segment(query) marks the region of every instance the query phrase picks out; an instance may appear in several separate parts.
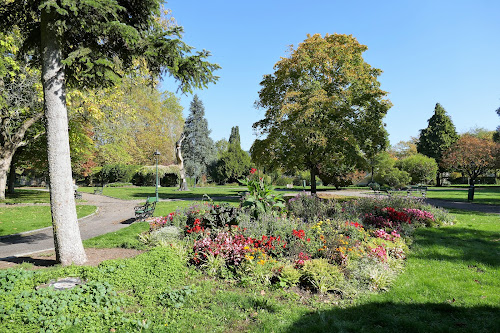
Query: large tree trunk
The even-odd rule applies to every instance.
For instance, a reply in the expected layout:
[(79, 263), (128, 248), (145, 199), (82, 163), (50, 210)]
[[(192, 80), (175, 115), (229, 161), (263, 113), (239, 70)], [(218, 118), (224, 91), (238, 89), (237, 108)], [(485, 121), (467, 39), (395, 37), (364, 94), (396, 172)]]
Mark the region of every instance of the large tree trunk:
[(3, 151), (1, 152), (0, 153), (0, 200), (1, 200), (5, 199), (5, 193), (7, 181), (7, 175), (11, 162), (13, 154), (9, 151)]
[(15, 166), (18, 159), (18, 156), (19, 152), (16, 153), (18, 154), (15, 153), (10, 164), (8, 179), (8, 185), (7, 191), (9, 194), (13, 194), (14, 193), (14, 189), (15, 183), (16, 174), (15, 169), (16, 171), (16, 166)]
[(54, 23), (56, 14), (52, 8), (52, 12), (43, 9), (41, 17), (41, 42), (42, 64), (42, 79), (44, 94), (45, 113), (47, 124), (47, 141), (50, 187), (50, 193), (52, 220), (56, 255), (56, 260), (63, 265), (82, 264), (87, 261), (81, 238), (77, 218), (72, 177), (69, 142), (67, 109), (65, 95), (64, 68), (61, 62), (62, 56), (57, 34), (57, 28)]
[(182, 154), (181, 150), (182, 142), (185, 138), (185, 137), (184, 133), (182, 133), (180, 138), (176, 143), (175, 153), (176, 152), (177, 163), (179, 166), (179, 171), (180, 181), (181, 179), (179, 190), (182, 191), (186, 191), (188, 190), (185, 171), (184, 166)]

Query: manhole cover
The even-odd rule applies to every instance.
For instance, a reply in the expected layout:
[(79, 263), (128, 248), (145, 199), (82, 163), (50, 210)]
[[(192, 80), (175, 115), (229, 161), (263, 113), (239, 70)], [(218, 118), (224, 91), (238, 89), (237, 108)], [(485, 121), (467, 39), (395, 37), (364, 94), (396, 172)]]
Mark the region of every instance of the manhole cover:
[(84, 283), (85, 282), (81, 279), (77, 277), (68, 277), (64, 278), (61, 278), (56, 281), (52, 280), (47, 284), (39, 286), (36, 289), (44, 288), (52, 286), (54, 289), (59, 290), (66, 290), (71, 289), (75, 287)]

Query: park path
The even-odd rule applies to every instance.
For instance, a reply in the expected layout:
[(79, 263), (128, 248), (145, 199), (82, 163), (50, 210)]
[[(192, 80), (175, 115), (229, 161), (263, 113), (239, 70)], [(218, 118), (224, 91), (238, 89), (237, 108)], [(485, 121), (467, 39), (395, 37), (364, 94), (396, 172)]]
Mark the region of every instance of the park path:
[[(95, 237), (107, 233), (116, 231), (127, 226), (135, 221), (134, 216), (134, 206), (143, 203), (145, 200), (125, 200), (117, 199), (105, 196), (83, 193), (83, 199), (86, 200), (86, 204), (98, 206), (98, 210), (96, 214), (80, 219), (79, 222), (81, 236), (83, 240)], [(54, 245), (52, 227), (42, 229), (15, 235), (0, 237), (0, 260), (4, 258), (24, 256), (54, 249)], [(466, 202), (457, 202), (434, 199), (425, 199), (428, 203), (439, 207), (500, 214), (500, 205), (492, 205), (474, 204)], [(336, 191), (321, 192), (335, 195), (346, 196), (372, 196), (371, 192), (363, 191), (342, 190)], [(172, 200), (160, 200), (163, 201), (180, 201), (185, 199), (174, 199)], [(213, 197), (214, 200), (227, 198), (225, 197)], [(202, 198), (188, 198), (187, 200), (199, 200)]]
[[(88, 205), (94, 205), (98, 207), (97, 213), (79, 220), (80, 232), (83, 240), (95, 237), (102, 234), (116, 231), (126, 226), (135, 221), (134, 216), (134, 207), (139, 203), (143, 203), (144, 200), (136, 201), (122, 200), (100, 195), (82, 193), (84, 199)], [(54, 249), (54, 243), (52, 227), (45, 228), (20, 234), (0, 237), (0, 259), (15, 256), (23, 256), (35, 253)]]

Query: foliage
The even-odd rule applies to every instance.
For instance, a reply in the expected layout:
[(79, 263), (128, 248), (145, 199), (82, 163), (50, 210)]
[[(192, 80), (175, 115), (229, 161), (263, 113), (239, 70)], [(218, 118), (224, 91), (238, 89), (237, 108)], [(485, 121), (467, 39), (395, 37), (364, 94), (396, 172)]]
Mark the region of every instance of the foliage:
[[(442, 165), (443, 153), (450, 148), (450, 147), (458, 138), (455, 127), (445, 110), (438, 102), (435, 107), (433, 116), (429, 119), (427, 128), (421, 130), (418, 142), (417, 143), (417, 151), (422, 154), (435, 159), (438, 164), (439, 172), (443, 172)], [(438, 173), (436, 176), (436, 185), (440, 187), (440, 177)]]
[(158, 296), (160, 305), (166, 307), (170, 307), (179, 308), (183, 306), (187, 298), (192, 295), (197, 291), (190, 286), (185, 286), (179, 289), (173, 289), (169, 287), (162, 293)]
[(321, 259), (307, 260), (302, 268), (303, 272), (303, 279), (313, 287), (314, 289), (323, 294), (329, 291), (340, 291), (344, 280), (344, 276), (338, 266), (330, 264), (327, 259)]
[(205, 117), (205, 110), (202, 101), (195, 95), (190, 105), (190, 113), (185, 122), (184, 129), (185, 138), (183, 142), (183, 154), (186, 171), (189, 175), (198, 179), (204, 174), (206, 174), (207, 167), (214, 159), (214, 145), (213, 141), (210, 137), (211, 132), (208, 128), (208, 123)]
[(287, 207), (289, 214), (298, 217), (306, 223), (314, 223), (320, 220), (326, 219), (329, 217), (334, 216), (335, 212), (340, 210), (341, 206), (336, 202), (332, 200), (325, 200), (305, 193), (303, 194), (299, 193), (299, 194), (287, 200)]
[(256, 163), (270, 168), (281, 167), (288, 172), (298, 170), (311, 170), (312, 190), (315, 193), (315, 176), (331, 164), (336, 168), (343, 166), (350, 167), (364, 164), (363, 151), (376, 150), (386, 144), (386, 132), (383, 127), (382, 119), (391, 105), (385, 97), (386, 93), (380, 89), (377, 79), (381, 71), (370, 66), (363, 59), (361, 55), (367, 48), (351, 36), (335, 34), (323, 37), (318, 34), (309, 37), (295, 49), (290, 49), (290, 56), (282, 59), (275, 66), (274, 74), (264, 76), (256, 105), (266, 110), (265, 118), (252, 126), (262, 134), (268, 135), (265, 139), (255, 141), (251, 150), (252, 157)]
[(134, 175), (140, 167), (136, 165), (112, 164), (108, 164), (103, 166), (96, 176), (101, 184), (105, 184), (119, 182), (130, 183)]
[(243, 209), (248, 211), (258, 220), (259, 215), (271, 212), (277, 212), (281, 211), (285, 208), (284, 201), (281, 195), (273, 193), (272, 186), (256, 175), (256, 169), (252, 168), (250, 171), (250, 177), (238, 181), (243, 185), (248, 187), (248, 192), (243, 195), (241, 206)]
[(412, 137), (411, 138), (411, 139), (407, 141), (400, 141), (395, 145), (390, 147), (389, 152), (392, 156), (398, 159), (403, 159), (414, 155), (417, 154), (417, 148), (418, 138)]
[(411, 184), (427, 184), (433, 180), (438, 170), (438, 165), (434, 159), (418, 153), (396, 161), (395, 166), (401, 170), (407, 172), (411, 178)]
[(235, 182), (246, 174), (250, 168), (251, 162), (250, 156), (241, 148), (240, 143), (238, 126), (231, 128), (231, 135), (225, 151), (221, 153), (220, 158), (214, 161), (209, 168), (209, 174), (213, 181), (219, 184)]
[[(132, 179), (133, 184), (139, 186), (154, 186), (156, 181), (156, 166), (143, 166), (136, 171), (133, 176)], [(171, 165), (167, 166), (159, 165), (158, 168), (158, 176), (161, 186), (175, 186), (178, 184), (179, 174), (179, 167), (176, 165)]]
[(391, 157), (389, 153), (383, 152), (376, 157), (376, 161), (374, 167), (374, 180), (379, 183), (393, 187), (401, 187), (409, 183), (411, 179), (409, 173), (403, 170), (396, 168), (396, 162), (395, 158)]
[(462, 172), (467, 174), (472, 182), (479, 176), (488, 170), (500, 167), (500, 144), (490, 140), (477, 138), (467, 134), (460, 137), (445, 153), (441, 165), (450, 169), (462, 171)]

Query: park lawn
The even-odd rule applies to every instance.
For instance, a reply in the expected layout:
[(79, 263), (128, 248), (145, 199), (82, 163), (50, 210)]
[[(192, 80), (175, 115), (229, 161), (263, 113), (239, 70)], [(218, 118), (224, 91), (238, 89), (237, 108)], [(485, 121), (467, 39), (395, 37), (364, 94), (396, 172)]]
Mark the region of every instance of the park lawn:
[[(52, 224), (50, 206), (20, 206), (18, 207), (0, 207), (0, 236), (15, 234), (51, 226)], [(78, 219), (89, 215), (95, 212), (97, 208), (96, 206), (88, 205), (76, 205)]]
[(6, 199), (0, 201), (0, 203), (12, 204), (13, 203), (50, 203), (50, 195), (49, 191), (34, 190), (20, 189), (16, 188), (13, 194), (6, 193)]
[[(433, 199), (438, 199), (456, 201), (467, 201), (468, 197), (468, 188), (464, 187), (445, 187), (441, 188), (433, 187), (429, 187), (427, 193), (427, 197)], [(473, 203), (495, 205), (500, 205), (500, 187), (475, 187), (475, 193)]]
[[(315, 295), (307, 295), (294, 290), (284, 290), (259, 286), (239, 286), (224, 280), (208, 278), (191, 267), (184, 283), (197, 291), (180, 309), (170, 309), (156, 318), (154, 309), (142, 308), (143, 313), (149, 313), (153, 327), (168, 326), (168, 332), (183, 331), (201, 332), (212, 331), (287, 332), (487, 332), (494, 332), (500, 325), (500, 259), (498, 248), (500, 237), (500, 223), (498, 214), (473, 213), (457, 210), (453, 210), (457, 222), (453, 225), (437, 228), (417, 229), (407, 260), (405, 271), (398, 277), (388, 292), (364, 295), (353, 301)], [(148, 228), (146, 221), (118, 231), (130, 239), (137, 238), (137, 232)], [(127, 228), (138, 228), (134, 233), (127, 233)]]
[[(201, 198), (205, 195), (212, 197), (232, 197), (237, 198), (239, 193), (248, 189), (246, 187), (234, 185), (236, 186), (223, 186), (201, 187), (191, 188), (187, 191), (178, 191), (178, 187), (160, 187), (158, 190), (159, 198), (164, 199)], [(103, 195), (113, 197), (118, 199), (131, 200), (143, 199), (155, 196), (155, 186), (143, 187), (129, 186), (131, 187), (105, 187), (103, 191)], [(93, 194), (95, 187), (80, 187), (79, 191)]]

